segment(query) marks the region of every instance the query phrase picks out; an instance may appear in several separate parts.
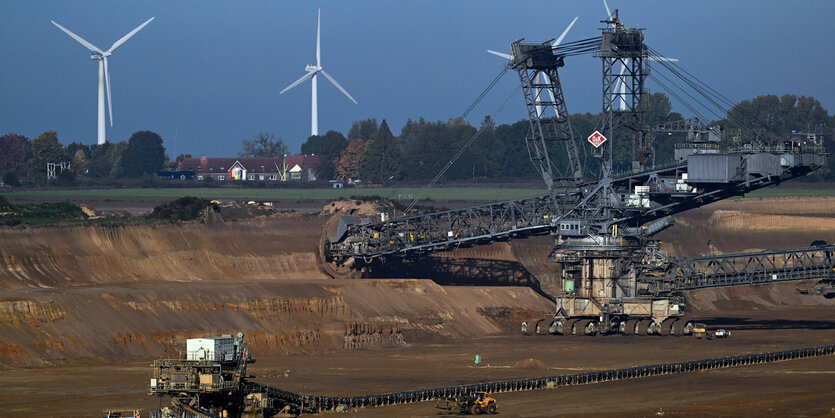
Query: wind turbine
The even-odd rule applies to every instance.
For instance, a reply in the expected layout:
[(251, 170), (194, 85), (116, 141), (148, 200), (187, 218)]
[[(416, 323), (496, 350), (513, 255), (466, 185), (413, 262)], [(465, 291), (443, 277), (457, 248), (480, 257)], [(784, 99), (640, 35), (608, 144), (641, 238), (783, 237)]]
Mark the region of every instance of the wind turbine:
[(52, 20), (51, 23), (81, 44), (93, 52), (91, 59), (99, 61), (98, 66), (98, 128), (97, 143), (100, 145), (106, 143), (105, 126), (105, 113), (104, 109), (105, 97), (105, 87), (106, 85), (107, 102), (111, 128), (113, 125), (112, 108), (109, 71), (107, 62), (108, 58), (115, 50), (148, 24), (155, 19), (152, 17), (115, 42), (107, 51), (103, 51), (89, 42)]
[[(572, 21), (559, 37), (552, 43), (552, 48), (556, 48), (561, 42), (576, 22), (579, 17), (575, 17)], [(512, 55), (505, 53), (495, 51), (487, 49), (487, 52), (509, 60), (512, 60)], [(540, 72), (538, 76), (540, 84), (546, 84), (550, 82), (547, 75)], [(537, 115), (541, 117), (542, 115), (542, 106), (537, 103), (536, 108)], [(539, 88), (535, 88), (535, 93), (538, 103), (541, 92)], [(552, 91), (548, 88), (548, 92), (551, 98), (551, 103), (556, 102)], [(555, 113), (559, 116), (556, 106), (554, 106)]]
[(312, 93), (311, 136), (318, 135), (318, 116), (317, 93), (317, 80), (319, 72), (323, 75), (335, 86), (352, 101), (356, 104), (358, 103), (336, 80), (325, 71), (321, 65), (320, 40), (320, 33), (321, 11), (319, 8), (317, 23), (316, 63), (316, 66), (308, 65), (304, 68), (308, 73), (282, 90), (279, 94), (282, 94), (307, 80), (312, 78)]

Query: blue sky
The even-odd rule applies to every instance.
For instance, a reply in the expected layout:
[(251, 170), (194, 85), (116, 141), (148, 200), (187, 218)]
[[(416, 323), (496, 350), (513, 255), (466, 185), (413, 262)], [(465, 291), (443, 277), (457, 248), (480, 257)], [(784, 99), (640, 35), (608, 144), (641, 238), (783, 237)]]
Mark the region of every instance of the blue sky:
[[(126, 140), (134, 131), (150, 129), (162, 135), (169, 155), (230, 156), (239, 152), (241, 140), (263, 131), (276, 134), (296, 153), (310, 131), (310, 83), (306, 83), (280, 96), (277, 92), (304, 74), (304, 65), (315, 63), (316, 12), (322, 8), (322, 66), (358, 100), (356, 106), (323, 78), (319, 80), (319, 132), (335, 129), (346, 134), (353, 121), (368, 118), (387, 119), (396, 135), (407, 119), (445, 120), (459, 116), (488, 85), (503, 66), (502, 60), (486, 53), (486, 49), (506, 51), (514, 39), (545, 40), (558, 36), (576, 15), (580, 18), (565, 41), (596, 37), (605, 14), (602, 0), (574, 1), (253, 1), (0, 1), (0, 134), (14, 132), (33, 138), (47, 130), (56, 130), (63, 142), (96, 143), (96, 66), (87, 50), (49, 23), (51, 18), (103, 49), (152, 15), (157, 19), (118, 49), (109, 60), (115, 127), (108, 127), (108, 141)], [(764, 94), (814, 95), (831, 113), (835, 113), (834, 53), (835, 31), (835, 1), (610, 1), (609, 6), (621, 9), (621, 19), (629, 26), (646, 27), (646, 43), (667, 56), (679, 58), (683, 67), (736, 102)], [(569, 57), (561, 76), (570, 113), (600, 111), (601, 63), (591, 56)], [(509, 72), (468, 119), (474, 124), (496, 111), (518, 84), (518, 77)], [(496, 119), (500, 122), (513, 122), (525, 117), (521, 95), (517, 95)], [(688, 116), (686, 108), (674, 102), (674, 109)], [(661, 91), (650, 82), (650, 90)]]

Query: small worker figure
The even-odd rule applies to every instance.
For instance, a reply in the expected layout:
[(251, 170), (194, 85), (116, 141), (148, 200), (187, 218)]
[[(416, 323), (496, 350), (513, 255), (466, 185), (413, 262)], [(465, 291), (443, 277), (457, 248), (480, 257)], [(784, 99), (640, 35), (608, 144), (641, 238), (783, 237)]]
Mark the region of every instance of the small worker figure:
[(521, 325), (521, 331), (523, 335), (527, 335), (527, 322), (525, 321), (523, 321)]

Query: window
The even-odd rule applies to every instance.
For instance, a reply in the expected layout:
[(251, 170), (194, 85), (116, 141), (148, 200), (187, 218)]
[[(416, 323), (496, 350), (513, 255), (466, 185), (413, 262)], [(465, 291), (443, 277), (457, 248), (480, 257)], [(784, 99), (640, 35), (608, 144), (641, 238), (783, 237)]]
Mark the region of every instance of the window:
[(295, 172), (291, 173), (291, 180), (301, 180), (301, 173), (299, 172)]
[(265, 176), (263, 175), (259, 175), (259, 180), (264, 180), (265, 178)]
[(209, 171), (213, 171), (213, 167), (209, 167)]
[(262, 165), (261, 167), (260, 165), (260, 169), (262, 172), (265, 171), (265, 166)]
[(221, 175), (217, 176), (217, 179), (223, 181), (221, 180), (225, 180), (225, 176)]
[[(267, 178), (270, 180), (274, 180), (272, 181), (276, 180), (277, 176), (276, 178), (276, 175), (271, 175)], [(262, 178), (263, 180), (263, 177)]]
[(249, 180), (254, 180), (255, 178), (255, 176), (253, 175), (248, 175), (247, 178)]
[(200, 171), (202, 170), (202, 166), (198, 165), (200, 166), (197, 166), (197, 170)]
[(204, 179), (202, 175), (198, 176), (197, 177), (198, 180), (202, 180)]
[(224, 166), (220, 166), (219, 170), (222, 171), (226, 170), (225, 169), (225, 168)]

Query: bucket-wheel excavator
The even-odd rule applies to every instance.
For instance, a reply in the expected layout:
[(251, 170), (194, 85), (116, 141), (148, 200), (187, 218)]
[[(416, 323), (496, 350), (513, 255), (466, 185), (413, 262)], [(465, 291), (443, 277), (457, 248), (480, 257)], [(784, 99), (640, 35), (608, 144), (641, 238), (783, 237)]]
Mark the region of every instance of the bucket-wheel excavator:
[[(462, 247), (547, 234), (555, 237), (550, 259), (561, 267), (561, 285), (554, 316), (531, 324), (539, 334), (691, 334), (694, 323), (684, 318), (682, 290), (806, 279), (832, 279), (835, 245), (818, 245), (811, 248), (677, 259), (667, 257), (651, 236), (674, 223), (672, 215), (805, 175), (825, 165), (828, 154), (819, 135), (809, 134), (781, 137), (745, 134), (706, 125), (696, 118), (648, 126), (643, 122), (648, 103), (645, 85), (651, 60), (685, 78), (688, 73), (676, 70), (670, 60), (658, 56), (644, 42), (644, 29), (623, 26), (616, 10), (606, 20), (600, 37), (554, 46), (550, 43), (513, 42), (507, 68), (518, 74), (530, 122), (530, 134), (525, 138), (530, 157), (549, 189), (549, 194), (455, 210), (378, 221), (348, 216), (333, 219), (322, 238), (319, 256), (326, 272), (333, 277), (358, 277), (376, 264)], [(582, 144), (578, 142), (571, 127), (559, 75), (567, 57), (588, 52), (602, 59), (603, 109), (600, 129), (588, 138), (595, 167), (584, 167), (579, 156)], [(652, 141), (652, 133), (685, 133), (686, 142), (675, 146), (673, 161), (656, 165)], [(632, 163), (625, 172), (615, 172), (613, 143), (629, 140)], [(550, 155), (559, 148), (558, 163)]]

